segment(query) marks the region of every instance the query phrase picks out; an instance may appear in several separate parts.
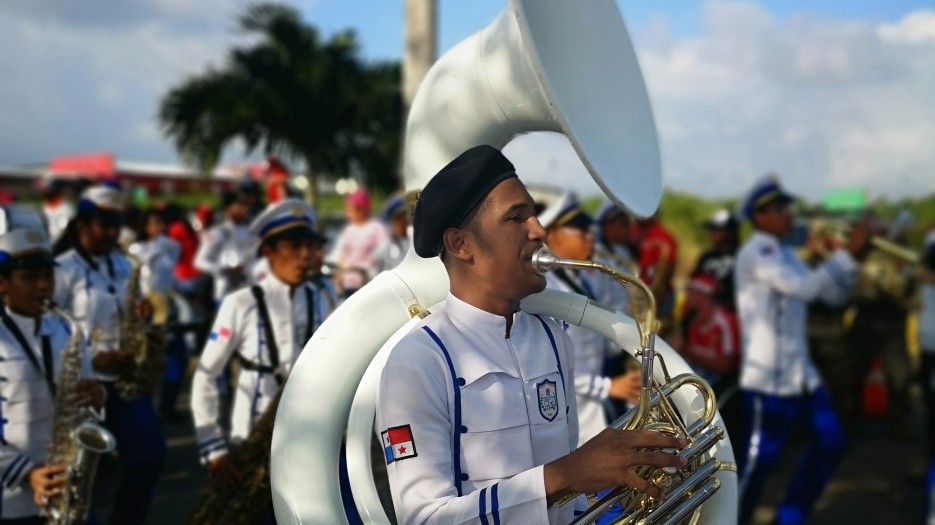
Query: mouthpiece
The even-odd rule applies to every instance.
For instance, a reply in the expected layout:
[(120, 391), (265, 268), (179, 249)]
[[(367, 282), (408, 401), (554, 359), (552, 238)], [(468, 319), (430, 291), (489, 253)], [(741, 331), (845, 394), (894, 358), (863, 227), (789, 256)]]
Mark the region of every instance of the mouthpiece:
[(533, 255), (531, 260), (532, 268), (537, 274), (542, 275), (550, 271), (553, 271), (561, 266), (561, 259), (549, 250), (546, 246), (541, 246)]

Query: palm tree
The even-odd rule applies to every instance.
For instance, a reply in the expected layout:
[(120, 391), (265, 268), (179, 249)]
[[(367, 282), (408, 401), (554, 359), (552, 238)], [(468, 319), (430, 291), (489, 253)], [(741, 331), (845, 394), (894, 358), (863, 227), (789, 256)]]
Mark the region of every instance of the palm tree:
[(216, 165), (225, 147), (234, 139), (242, 139), (248, 153), (262, 148), (263, 152), (300, 158), (305, 161), (313, 192), (322, 173), (338, 174), (359, 171), (367, 185), (387, 192), (397, 186), (397, 165), (402, 119), (398, 64), (364, 64), (357, 57), (356, 39), (352, 31), (341, 32), (323, 43), (314, 27), (304, 24), (295, 8), (277, 4), (259, 4), (250, 7), (239, 21), (242, 31), (260, 37), (252, 47), (232, 49), (223, 67), (189, 79), (169, 91), (160, 103), (159, 118), (165, 132), (174, 142), (183, 159), (207, 171)]

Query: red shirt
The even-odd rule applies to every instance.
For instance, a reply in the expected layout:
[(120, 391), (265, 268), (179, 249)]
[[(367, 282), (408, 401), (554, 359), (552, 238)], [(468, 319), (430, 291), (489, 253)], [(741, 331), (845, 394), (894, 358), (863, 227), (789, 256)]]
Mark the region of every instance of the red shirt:
[(198, 276), (200, 273), (194, 266), (193, 262), (198, 246), (199, 242), (197, 234), (180, 221), (171, 224), (167, 230), (167, 236), (179, 243), (181, 248), (179, 258), (175, 270), (176, 277), (181, 280), (187, 280)]
[(690, 324), (687, 344), (683, 356), (690, 363), (721, 375), (728, 373), (735, 373), (739, 368), (739, 331), (736, 317), (727, 310), (717, 306), (709, 322), (703, 323), (697, 319)]
[[(640, 277), (647, 285), (652, 286), (657, 273), (664, 270), (663, 263), (669, 270), (671, 275), (674, 271), (677, 259), (677, 242), (673, 235), (664, 228), (658, 222), (654, 222), (643, 235), (640, 244)], [(673, 291), (671, 279), (665, 285), (665, 291), (669, 293)]]

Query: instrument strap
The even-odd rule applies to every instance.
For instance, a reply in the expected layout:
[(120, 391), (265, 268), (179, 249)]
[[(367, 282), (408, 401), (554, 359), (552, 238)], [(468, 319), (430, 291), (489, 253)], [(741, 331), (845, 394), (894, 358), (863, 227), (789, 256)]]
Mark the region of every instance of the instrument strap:
[(23, 334), (13, 320), (7, 315), (5, 310), (0, 310), (0, 316), (3, 322), (22, 348), (32, 364), (38, 372), (43, 375), (48, 388), (54, 398), (56, 390), (53, 378), (53, 371), (51, 343), (48, 335), (42, 335), (42, 353), (44, 368), (39, 362), (33, 350), (27, 342)]
[(305, 293), (307, 314), (307, 324), (305, 334), (305, 345), (310, 340), (314, 332), (315, 314), (315, 307), (312, 289), (308, 285), (303, 285)]
[(272, 372), (276, 379), (278, 385), (282, 385), (284, 381), (282, 374), (278, 370), (280, 364), (279, 353), (272, 327), (262, 288), (258, 285), (255, 285), (250, 288), (256, 300), (259, 314), (263, 325), (266, 342), (269, 353)]
[(574, 292), (589, 298), (589, 299), (596, 300), (596, 298), (592, 290), (582, 282), (580, 284), (570, 277), (563, 268), (559, 268), (554, 272), (556, 276), (571, 288)]
[[(114, 285), (115, 277), (115, 270), (113, 262), (109, 254), (105, 256), (107, 268), (107, 290), (112, 295), (116, 295), (116, 289)], [(103, 276), (100, 270), (98, 263), (79, 245), (75, 249), (76, 252), (94, 272), (99, 273)]]

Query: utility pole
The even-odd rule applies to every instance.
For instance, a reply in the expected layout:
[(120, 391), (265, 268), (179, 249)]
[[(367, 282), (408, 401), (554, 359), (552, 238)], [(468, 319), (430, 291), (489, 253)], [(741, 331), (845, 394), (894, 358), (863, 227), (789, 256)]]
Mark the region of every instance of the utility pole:
[(403, 84), (403, 95), (406, 115), (413, 100), (418, 87), (427, 72), (437, 58), (437, 0), (405, 0), (405, 34), (402, 78)]

